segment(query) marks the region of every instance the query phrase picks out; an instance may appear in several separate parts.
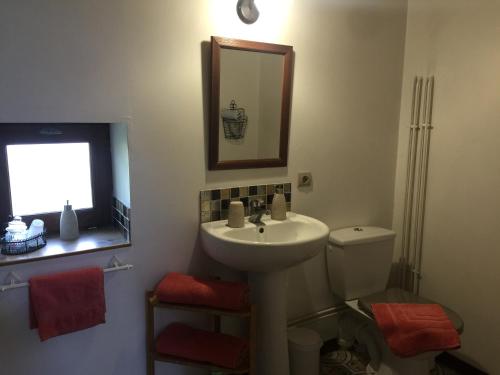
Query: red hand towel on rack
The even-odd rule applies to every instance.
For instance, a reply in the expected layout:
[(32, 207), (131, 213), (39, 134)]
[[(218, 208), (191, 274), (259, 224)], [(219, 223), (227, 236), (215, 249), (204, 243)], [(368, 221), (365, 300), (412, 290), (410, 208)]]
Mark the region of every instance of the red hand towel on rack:
[(224, 334), (196, 329), (181, 323), (172, 323), (159, 335), (156, 341), (156, 351), (159, 353), (196, 361), (210, 363), (214, 365), (233, 369), (237, 368), (243, 364), (248, 360), (248, 343), (246, 339), (236, 337)]
[(156, 286), (155, 293), (160, 301), (183, 304), (196, 305), (202, 305), (217, 308), (231, 310), (241, 310), (249, 307), (249, 288), (247, 284), (240, 282), (232, 282), (213, 280), (205, 280), (195, 277), (174, 272), (171, 272)]
[(30, 324), (32, 329), (37, 328), (41, 341), (67, 333), (85, 329), (105, 322), (104, 276), (102, 268), (89, 268), (80, 270), (65, 272), (56, 274), (33, 277), (29, 280), (30, 288)]
[(436, 304), (414, 304), (382, 303), (380, 304), (372, 304), (372, 310), (376, 321), (383, 334), (386, 341), (393, 353), (401, 357), (410, 357), (424, 352), (457, 349), (460, 347), (460, 338), (455, 328), (440, 305)]

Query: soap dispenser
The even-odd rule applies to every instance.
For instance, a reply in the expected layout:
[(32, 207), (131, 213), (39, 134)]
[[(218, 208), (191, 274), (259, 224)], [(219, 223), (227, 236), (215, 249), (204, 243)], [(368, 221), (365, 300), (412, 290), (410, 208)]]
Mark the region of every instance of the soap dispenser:
[(271, 219), (274, 220), (286, 220), (286, 202), (284, 194), (282, 189), (277, 188), (272, 201), (271, 214)]
[(68, 200), (67, 203), (64, 207), (64, 209), (61, 214), (60, 221), (60, 237), (62, 240), (69, 241), (77, 239), (79, 237), (78, 220), (75, 212), (72, 208), (72, 204), (71, 206)]

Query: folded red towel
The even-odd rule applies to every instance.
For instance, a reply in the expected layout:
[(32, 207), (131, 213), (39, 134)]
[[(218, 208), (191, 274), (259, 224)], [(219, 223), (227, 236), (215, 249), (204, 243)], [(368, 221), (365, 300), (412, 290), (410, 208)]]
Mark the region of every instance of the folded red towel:
[(376, 321), (383, 334), (385, 339), (393, 353), (401, 357), (410, 357), (428, 351), (434, 351), (456, 349), (460, 347), (460, 339), (458, 333), (440, 305), (436, 304), (412, 304), (383, 303), (379, 304), (372, 304), (372, 310)]
[(85, 269), (49, 275), (33, 277), (29, 280), (30, 288), (30, 325), (32, 329), (37, 328), (42, 342), (49, 338), (71, 332), (88, 328), (105, 322), (104, 278), (102, 269), (98, 268)]
[(241, 310), (249, 306), (249, 288), (247, 284), (240, 282), (232, 282), (213, 280), (206, 280), (195, 277), (174, 272), (172, 272), (162, 279), (155, 289), (155, 293), (160, 301), (183, 304), (200, 305), (229, 310)]
[(156, 351), (159, 353), (173, 356), (200, 362), (204, 362), (223, 367), (234, 369), (239, 367), (248, 360), (248, 341), (245, 339), (214, 332), (209, 332), (193, 328), (181, 323), (172, 323), (159, 335), (156, 341)]

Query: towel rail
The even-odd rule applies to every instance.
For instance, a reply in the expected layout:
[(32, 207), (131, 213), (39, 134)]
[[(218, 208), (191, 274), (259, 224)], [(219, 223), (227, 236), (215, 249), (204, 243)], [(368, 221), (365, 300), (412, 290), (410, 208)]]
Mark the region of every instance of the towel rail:
[[(6, 280), (8, 280), (6, 284), (0, 286), (0, 292), (4, 292), (8, 290), (25, 287), (29, 287), (29, 282), (21, 282), (20, 278), (13, 272), (10, 272), (7, 276)], [(108, 267), (102, 269), (104, 273), (112, 272), (116, 271), (129, 270), (133, 268), (133, 264), (122, 264), (119, 259), (115, 256), (113, 256)]]

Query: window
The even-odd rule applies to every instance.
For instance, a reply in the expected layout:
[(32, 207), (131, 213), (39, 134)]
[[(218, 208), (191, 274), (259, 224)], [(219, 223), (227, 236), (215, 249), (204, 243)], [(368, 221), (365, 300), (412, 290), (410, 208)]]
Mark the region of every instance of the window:
[(6, 222), (9, 215), (21, 215), (29, 223), (34, 218), (42, 218), (50, 232), (58, 232), (60, 212), (68, 199), (77, 213), (81, 228), (105, 226), (111, 224), (112, 177), (109, 132), (109, 124), (0, 124), (0, 222)]
[[(75, 209), (84, 209), (93, 208), (90, 167), (89, 143), (54, 143), (47, 144), (7, 145), (7, 154), (12, 210), (12, 214), (21, 216), (55, 212), (60, 211), (65, 200), (69, 201)], [(38, 166), (58, 166), (55, 168), (47, 168)], [(44, 181), (51, 181), (51, 183), (44, 183)]]

